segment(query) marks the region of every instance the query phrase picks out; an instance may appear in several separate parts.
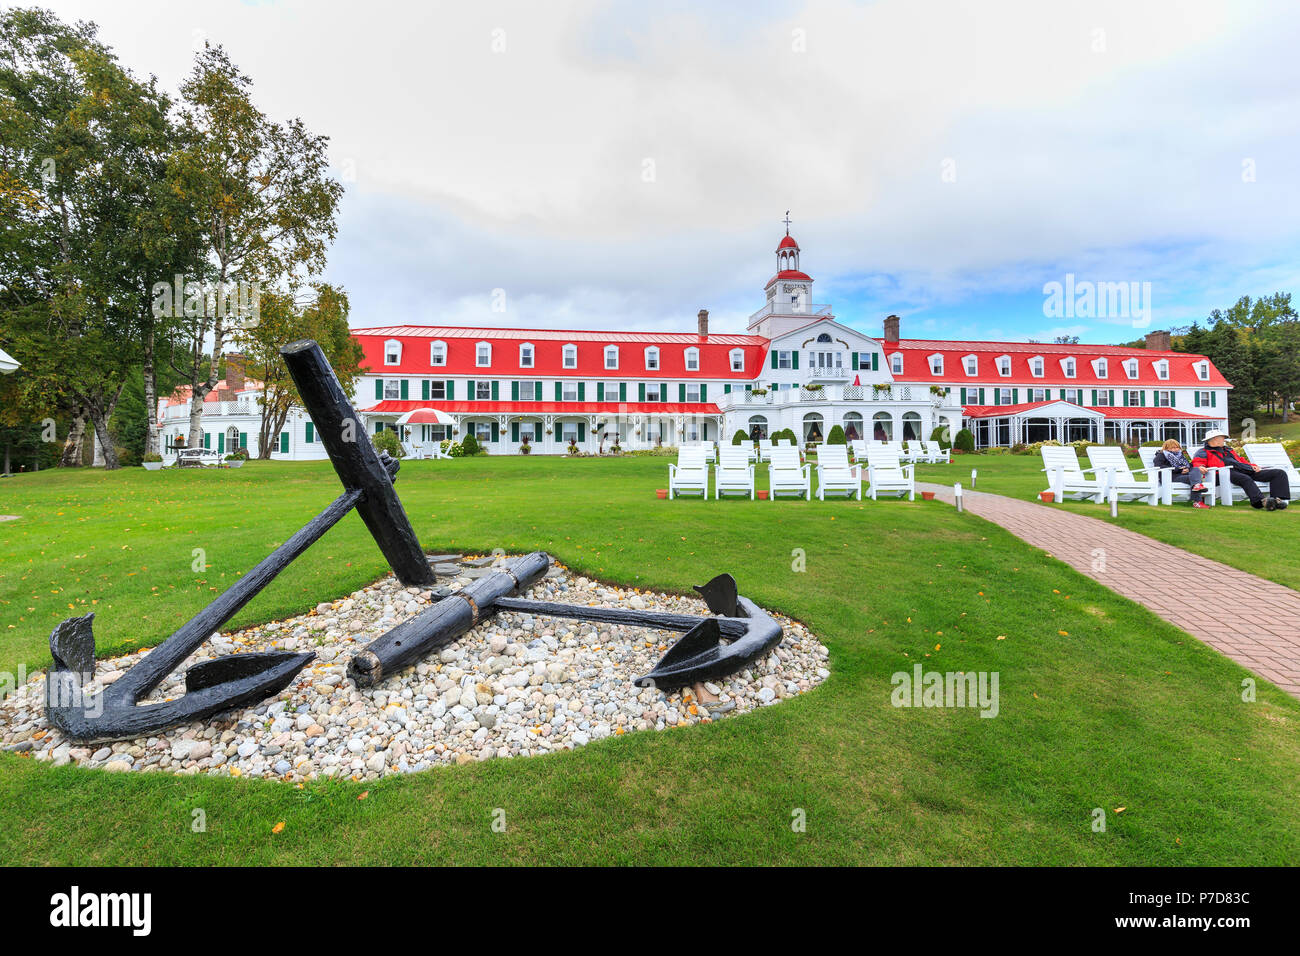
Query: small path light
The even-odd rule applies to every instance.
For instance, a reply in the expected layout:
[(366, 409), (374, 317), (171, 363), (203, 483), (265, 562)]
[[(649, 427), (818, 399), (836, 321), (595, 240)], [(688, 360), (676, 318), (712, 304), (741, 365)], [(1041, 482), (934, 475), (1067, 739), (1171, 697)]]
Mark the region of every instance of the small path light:
[(956, 509), (959, 513), (963, 511), (963, 504), (962, 487), (959, 482), (954, 484), (954, 497)]
[(1110, 511), (1112, 517), (1118, 517), (1118, 490), (1112, 487), (1110, 494)]
[(971, 485), (972, 489), (976, 489), (977, 475), (977, 469), (973, 468), (971, 472)]

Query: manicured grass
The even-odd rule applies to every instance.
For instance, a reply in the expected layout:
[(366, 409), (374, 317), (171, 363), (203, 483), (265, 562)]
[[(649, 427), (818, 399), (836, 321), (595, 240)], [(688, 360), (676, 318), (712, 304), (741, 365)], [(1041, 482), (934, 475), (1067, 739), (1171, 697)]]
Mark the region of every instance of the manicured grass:
[[(1185, 501), (1169, 507), (1152, 507), (1142, 502), (1121, 503), (1118, 519), (1111, 519), (1108, 505), (1071, 501), (1040, 506), (1046, 508), (1065, 508), (1123, 526), (1128, 529), (1296, 589), (1300, 589), (1300, 507), (1293, 506), (1282, 512), (1256, 511), (1246, 502), (1203, 510), (1193, 509)], [(917, 466), (917, 480), (946, 483), (960, 482), (969, 489), (971, 469), (978, 469), (977, 490), (1037, 501), (1037, 494), (1048, 487), (1040, 455), (957, 455), (950, 466)], [(1138, 459), (1129, 459), (1134, 468), (1142, 467)]]
[(1289, 417), (1289, 422), (1282, 423), (1280, 415), (1270, 417), (1266, 414), (1261, 412), (1256, 417), (1258, 434), (1288, 440), (1300, 440), (1300, 413), (1292, 412)]
[[(59, 768), (0, 754), (0, 853), (7, 863), (221, 864), (472, 863), (1285, 864), (1300, 852), (1300, 703), (1262, 682), (1258, 703), (1242, 703), (1239, 684), (1248, 672), (1169, 625), (986, 522), (938, 502), (658, 501), (652, 491), (665, 483), (667, 459), (570, 460), (516, 458), (407, 463), (397, 486), (428, 550), (547, 549), (578, 571), (627, 584), (681, 590), (724, 569), (735, 573), (745, 594), (807, 622), (830, 648), (832, 677), (819, 690), (751, 715), (690, 729), (608, 738), (571, 753), (450, 768), (364, 786), (350, 781), (294, 787), (272, 782)], [(253, 463), (238, 471), (41, 474), (0, 483), (0, 512), (23, 516), (0, 526), (0, 669), (48, 661), (45, 639), (53, 622), (93, 606), (101, 649), (155, 643), (337, 494), (337, 481), (327, 465)], [(358, 518), (348, 517), (241, 615), (244, 623), (296, 613), (372, 581), (386, 569)], [(890, 677), (920, 662), (928, 670), (998, 672), (1001, 712), (986, 720), (976, 710), (894, 708)], [(190, 832), (195, 808), (206, 810), (207, 833)], [(1091, 830), (1096, 807), (1107, 811), (1106, 832)], [(191, 571), (195, 548), (205, 549), (207, 569)], [(496, 807), (505, 812), (506, 832), (491, 829)], [(806, 833), (791, 828), (797, 810), (806, 812)], [(806, 572), (795, 571), (795, 548), (806, 552)]]

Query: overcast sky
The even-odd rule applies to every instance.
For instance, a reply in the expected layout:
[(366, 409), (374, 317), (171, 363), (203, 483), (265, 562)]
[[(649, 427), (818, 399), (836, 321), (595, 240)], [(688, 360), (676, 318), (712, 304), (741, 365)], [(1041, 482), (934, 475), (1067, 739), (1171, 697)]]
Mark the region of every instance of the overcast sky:
[[(255, 101), (275, 119), (301, 116), (312, 131), (326, 135), (346, 193), (327, 277), (348, 288), (354, 326), (402, 322), (588, 328), (693, 329), (697, 309), (710, 308), (714, 330), (743, 330), (749, 313), (761, 306), (788, 208), (817, 303), (830, 302), (843, 322), (877, 334), (884, 314), (901, 314), (904, 336), (1025, 339), (1068, 333), (1099, 342), (1129, 340), (1149, 328), (1183, 325), (1241, 296), (1300, 290), (1300, 120), (1300, 3), (1224, 2), (839, 2), (405, 2), (309, 0), (49, 0), (64, 19), (92, 19), (126, 65), (175, 91), (203, 40), (222, 44), (254, 82)], [(1150, 283), (1151, 316), (1057, 317), (1044, 314), (1044, 283), (1077, 280)], [(505, 290), (505, 311), (493, 311), (495, 289)]]

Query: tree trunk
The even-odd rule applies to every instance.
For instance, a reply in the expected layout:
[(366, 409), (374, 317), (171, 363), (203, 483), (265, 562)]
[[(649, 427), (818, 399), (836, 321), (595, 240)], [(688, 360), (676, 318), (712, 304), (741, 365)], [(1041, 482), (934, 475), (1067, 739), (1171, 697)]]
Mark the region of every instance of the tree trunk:
[(82, 465), (83, 445), (86, 421), (85, 408), (80, 406), (73, 412), (69, 430), (59, 462), (57, 467), (76, 467)]
[(159, 439), (157, 423), (157, 394), (154, 331), (152, 324), (147, 327), (143, 340), (143, 388), (147, 427), (144, 445), (144, 453), (146, 457), (159, 452)]
[(3, 473), (6, 477), (11, 474), (10, 455), (10, 444), (6, 441), (4, 451), (4, 468)]
[(91, 410), (91, 420), (99, 447), (103, 457), (105, 470), (115, 470), (121, 467), (107, 426), (108, 419), (111, 415), (111, 409), (106, 413), (101, 409), (96, 408)]

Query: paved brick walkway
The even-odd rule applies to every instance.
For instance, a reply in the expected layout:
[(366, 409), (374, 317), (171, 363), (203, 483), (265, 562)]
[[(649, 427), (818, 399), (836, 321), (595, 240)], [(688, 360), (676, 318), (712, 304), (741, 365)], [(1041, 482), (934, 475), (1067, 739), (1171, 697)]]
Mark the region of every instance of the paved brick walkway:
[[(1300, 698), (1300, 592), (1097, 519), (1035, 503), (963, 488), (964, 509), (995, 523), (1120, 594), (1140, 604), (1293, 695)], [(1215, 601), (1251, 628), (1248, 635), (1209, 617), (1188, 603), (1188, 581), (1213, 587)], [(953, 501), (952, 486), (917, 482), (917, 490), (935, 491), (939, 500)]]

